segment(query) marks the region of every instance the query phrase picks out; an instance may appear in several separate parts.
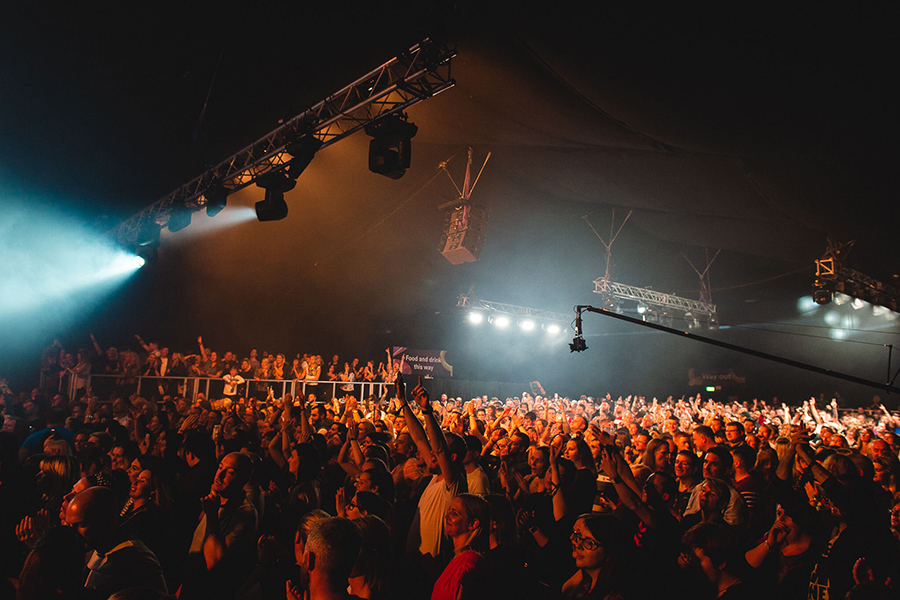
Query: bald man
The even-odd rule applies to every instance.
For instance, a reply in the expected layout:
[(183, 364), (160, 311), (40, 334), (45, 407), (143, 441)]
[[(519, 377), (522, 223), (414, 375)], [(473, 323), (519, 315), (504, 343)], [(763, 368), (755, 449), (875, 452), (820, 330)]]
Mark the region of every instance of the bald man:
[(185, 580), (179, 598), (183, 600), (191, 600), (195, 598), (233, 598), (253, 566), (256, 556), (258, 514), (255, 507), (246, 497), (244, 487), (250, 479), (253, 467), (251, 459), (244, 454), (235, 452), (227, 455), (221, 460), (208, 495), (201, 499), (202, 513), (190, 548)]
[(96, 591), (98, 597), (106, 598), (115, 593), (133, 587), (148, 587), (158, 591), (165, 596), (168, 592), (162, 569), (155, 555), (141, 541), (127, 539), (117, 524), (118, 511), (114, 494), (109, 487), (90, 487), (77, 495), (70, 501), (66, 510), (66, 521), (86, 540), (88, 549), (93, 551), (87, 565), (89, 570), (84, 587)]

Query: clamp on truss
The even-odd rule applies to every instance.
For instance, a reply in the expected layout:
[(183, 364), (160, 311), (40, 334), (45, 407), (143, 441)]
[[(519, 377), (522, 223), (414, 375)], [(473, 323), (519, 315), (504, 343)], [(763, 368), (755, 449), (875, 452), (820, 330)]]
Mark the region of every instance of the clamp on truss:
[(143, 228), (148, 225), (158, 226), (167, 222), (173, 211), (186, 208), (196, 210), (208, 205), (223, 193), (227, 195), (250, 185), (263, 175), (287, 170), (293, 162), (308, 163), (315, 151), (338, 141), (369, 125), (382, 121), (393, 115), (401, 115), (407, 108), (454, 86), (455, 82), (450, 76), (450, 67), (456, 51), (429, 39), (425, 39), (302, 113), (282, 123), (279, 127), (124, 221), (112, 230), (112, 234), (123, 246), (132, 247), (137, 246)]
[(717, 328), (716, 305), (704, 301), (685, 298), (649, 289), (613, 282), (604, 277), (594, 280), (594, 292), (603, 295), (605, 308), (615, 308), (619, 301), (635, 301), (638, 305), (638, 312), (644, 315), (644, 321), (649, 319), (647, 312), (652, 313), (655, 308), (660, 314), (661, 319), (670, 321), (677, 312), (686, 319), (690, 328), (699, 327), (701, 317), (705, 318), (709, 327)]
[(876, 306), (881, 306), (895, 312), (900, 312), (900, 289), (892, 285), (884, 283), (848, 267), (844, 263), (847, 255), (855, 242), (851, 241), (841, 245), (829, 239), (828, 249), (821, 258), (816, 260), (816, 279), (814, 283), (815, 290), (812, 298), (819, 304), (826, 304), (832, 300), (833, 294), (839, 293), (868, 302)]

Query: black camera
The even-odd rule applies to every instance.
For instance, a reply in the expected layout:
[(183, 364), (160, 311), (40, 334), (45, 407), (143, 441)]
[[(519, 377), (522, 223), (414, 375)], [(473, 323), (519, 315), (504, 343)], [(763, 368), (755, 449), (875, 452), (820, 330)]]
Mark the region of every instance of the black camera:
[(569, 345), (570, 349), (570, 352), (581, 352), (587, 349), (586, 343), (583, 337), (576, 336), (573, 340)]

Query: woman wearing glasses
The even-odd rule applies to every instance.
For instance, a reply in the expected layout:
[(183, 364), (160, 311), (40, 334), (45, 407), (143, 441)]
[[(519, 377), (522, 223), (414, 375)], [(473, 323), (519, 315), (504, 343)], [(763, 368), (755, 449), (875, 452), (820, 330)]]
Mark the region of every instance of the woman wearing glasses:
[(622, 523), (613, 516), (599, 513), (584, 514), (576, 520), (570, 537), (572, 544), (572, 553), (578, 571), (562, 586), (562, 596), (567, 599), (583, 598), (612, 600), (624, 598), (624, 584), (627, 580), (625, 553), (627, 549), (628, 539)]

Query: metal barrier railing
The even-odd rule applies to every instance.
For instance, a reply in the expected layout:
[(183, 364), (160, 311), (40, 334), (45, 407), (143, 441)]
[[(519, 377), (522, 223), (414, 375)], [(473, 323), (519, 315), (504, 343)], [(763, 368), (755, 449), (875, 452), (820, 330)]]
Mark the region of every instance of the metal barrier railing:
[[(207, 399), (218, 399), (228, 397), (223, 392), (226, 382), (221, 378), (198, 377), (146, 376), (133, 376), (92, 374), (79, 377), (71, 376), (65, 385), (69, 398), (75, 397), (80, 387), (76, 387), (80, 379), (84, 380), (85, 388), (90, 388), (102, 400), (106, 400), (113, 391), (121, 391), (123, 387), (135, 386), (135, 391), (140, 395), (143, 388), (146, 394), (147, 386), (156, 382), (154, 393), (162, 390), (163, 394), (180, 395), (196, 400), (199, 393), (203, 392)], [(373, 395), (377, 397), (383, 394), (387, 386), (394, 386), (390, 383), (361, 381), (352, 382), (315, 380), (263, 380), (249, 379), (237, 386), (236, 395), (247, 398), (267, 395), (271, 387), (276, 397), (283, 397), (287, 392), (295, 397), (301, 392), (304, 396), (314, 392), (318, 398), (328, 398), (352, 395), (360, 399)], [(278, 386), (282, 388), (278, 396)], [(216, 396), (211, 398), (210, 391)]]

